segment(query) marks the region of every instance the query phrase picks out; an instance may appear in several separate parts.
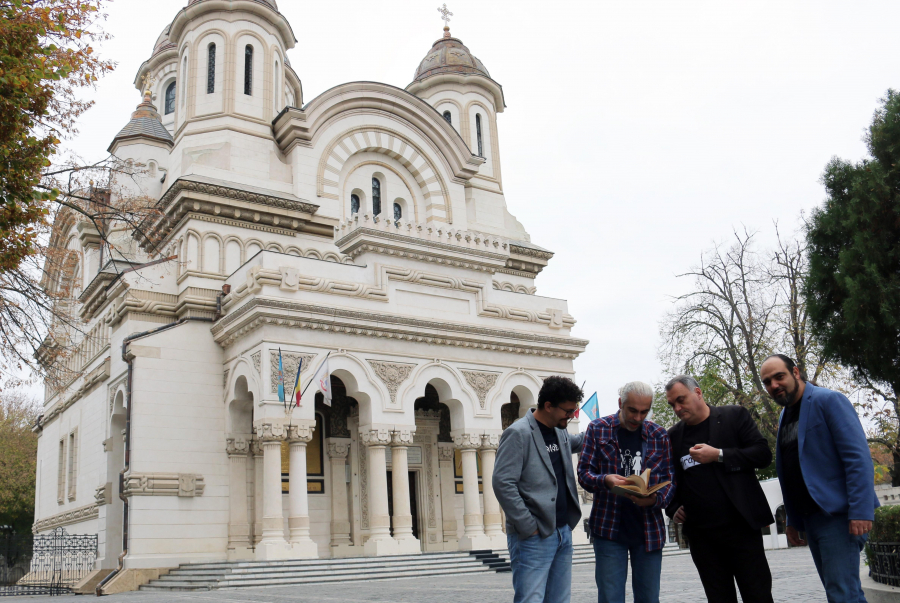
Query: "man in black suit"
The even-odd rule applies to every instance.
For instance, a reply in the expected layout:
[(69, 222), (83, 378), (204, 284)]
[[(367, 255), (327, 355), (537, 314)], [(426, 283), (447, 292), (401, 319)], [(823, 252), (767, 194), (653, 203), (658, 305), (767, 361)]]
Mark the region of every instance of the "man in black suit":
[(691, 554), (710, 603), (737, 603), (735, 580), (745, 603), (757, 602), (772, 603), (772, 578), (765, 555), (761, 528), (775, 522), (754, 470), (767, 467), (772, 462), (772, 455), (767, 442), (746, 409), (739, 406), (708, 407), (696, 379), (680, 374), (666, 385), (667, 400), (680, 420), (669, 432), (675, 469), (676, 492), (667, 512), (677, 523), (683, 523), (689, 541)]

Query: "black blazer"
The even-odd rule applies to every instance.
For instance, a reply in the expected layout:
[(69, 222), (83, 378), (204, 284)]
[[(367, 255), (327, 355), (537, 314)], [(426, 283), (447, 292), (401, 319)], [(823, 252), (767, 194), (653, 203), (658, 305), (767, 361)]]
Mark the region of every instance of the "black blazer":
[[(731, 502), (752, 528), (757, 529), (773, 524), (774, 520), (764, 493), (753, 470), (768, 467), (772, 461), (772, 454), (767, 441), (761, 434), (748, 411), (740, 406), (710, 407), (710, 446), (723, 450), (723, 463), (713, 462), (716, 474)], [(666, 512), (671, 518), (682, 505), (678, 484), (682, 481), (684, 472), (679, 459), (675, 458), (681, 446), (685, 424), (681, 421), (668, 431), (672, 447), (673, 462), (675, 466), (675, 494)]]

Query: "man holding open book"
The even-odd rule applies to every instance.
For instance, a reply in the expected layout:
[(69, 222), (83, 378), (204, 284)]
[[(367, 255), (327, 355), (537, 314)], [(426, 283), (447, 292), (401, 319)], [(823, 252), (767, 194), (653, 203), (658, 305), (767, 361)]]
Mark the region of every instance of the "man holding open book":
[(619, 412), (590, 422), (585, 434), (581, 458), (578, 467), (578, 479), (584, 489), (595, 494), (589, 523), (595, 552), (595, 575), (599, 603), (624, 603), (629, 555), (633, 574), (632, 584), (635, 603), (659, 603), (662, 550), (665, 540), (665, 525), (662, 512), (671, 501), (673, 473), (669, 438), (664, 428), (646, 420), (652, 404), (653, 388), (644, 382), (630, 382), (619, 391)]
[(690, 542), (690, 552), (710, 603), (737, 603), (736, 581), (744, 603), (772, 603), (772, 578), (765, 554), (761, 528), (775, 523), (767, 501), (754, 471), (771, 465), (772, 455), (766, 440), (760, 433), (749, 412), (741, 406), (708, 407), (696, 379), (680, 374), (668, 382), (665, 389), (668, 403), (681, 421), (669, 430), (675, 462), (675, 493), (667, 512), (676, 522), (683, 523)]

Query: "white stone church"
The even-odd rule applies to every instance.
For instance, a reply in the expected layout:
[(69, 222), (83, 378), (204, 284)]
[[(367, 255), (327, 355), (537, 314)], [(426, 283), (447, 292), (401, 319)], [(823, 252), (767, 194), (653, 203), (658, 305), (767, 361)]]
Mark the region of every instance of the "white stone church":
[[(535, 279), (554, 254), (537, 246), (509, 210), (503, 190), (498, 115), (506, 109), (503, 88), (448, 28), (425, 54), (406, 89), (369, 81), (341, 84), (308, 101), (285, 53), (295, 45), (294, 33), (273, 0), (190, 0), (166, 27), (134, 79), (145, 98), (108, 150), (142, 169), (139, 177), (110, 192), (144, 197), (158, 210), (137, 229), (111, 228), (109, 248), (91, 223), (65, 213), (56, 222), (52, 243), (71, 253), (65, 268), (44, 275), (50, 289), (71, 284), (85, 333), (79, 349), (65, 360), (76, 377), (59, 392), (48, 388), (39, 437), (35, 534), (64, 525), (70, 533), (99, 535), (98, 569), (150, 570), (212, 560), (350, 557), (507, 548), (501, 511), (490, 484), (501, 430), (533, 406), (544, 376), (573, 373), (573, 361), (589, 343), (574, 337), (566, 301), (536, 294)], [(329, 407), (313, 383), (297, 406), (287, 413), (277, 394), (279, 349), (290, 391), (300, 361), (304, 385), (327, 357), (334, 397)]]

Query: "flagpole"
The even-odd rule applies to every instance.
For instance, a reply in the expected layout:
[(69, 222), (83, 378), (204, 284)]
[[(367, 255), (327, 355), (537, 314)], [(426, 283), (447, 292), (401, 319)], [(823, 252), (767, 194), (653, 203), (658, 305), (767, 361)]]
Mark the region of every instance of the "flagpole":
[[(313, 374), (314, 377), (315, 375), (330, 355), (331, 351), (330, 350), (326, 356), (326, 357)], [(311, 379), (310, 381), (306, 386), (301, 393), (301, 400), (312, 381)]]

